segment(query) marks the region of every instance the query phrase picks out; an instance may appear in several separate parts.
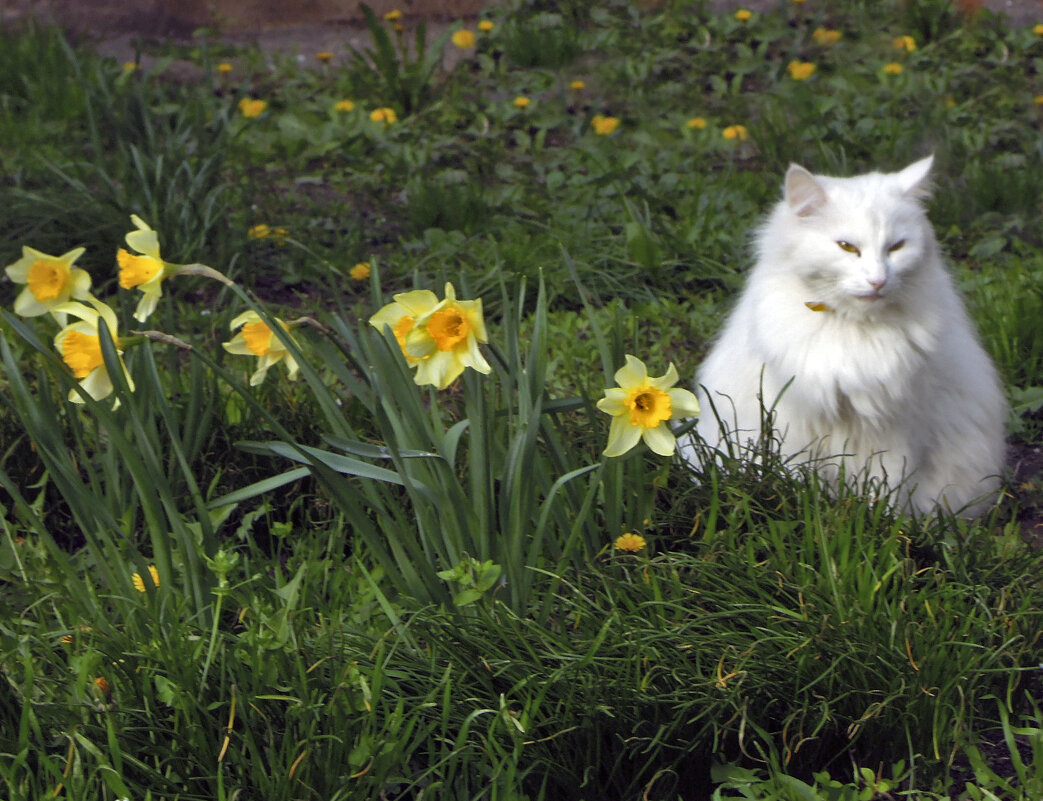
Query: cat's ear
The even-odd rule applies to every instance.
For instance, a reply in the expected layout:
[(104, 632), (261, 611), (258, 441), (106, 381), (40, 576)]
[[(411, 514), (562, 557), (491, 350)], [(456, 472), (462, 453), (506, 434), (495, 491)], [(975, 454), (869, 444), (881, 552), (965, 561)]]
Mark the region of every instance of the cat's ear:
[(828, 199), (825, 190), (813, 175), (807, 169), (792, 163), (786, 174), (784, 184), (784, 197), (790, 208), (800, 217), (810, 216), (818, 212)]
[(908, 166), (896, 174), (896, 178), (903, 194), (913, 198), (924, 198), (930, 195), (932, 186), (928, 177), (933, 163), (933, 154)]

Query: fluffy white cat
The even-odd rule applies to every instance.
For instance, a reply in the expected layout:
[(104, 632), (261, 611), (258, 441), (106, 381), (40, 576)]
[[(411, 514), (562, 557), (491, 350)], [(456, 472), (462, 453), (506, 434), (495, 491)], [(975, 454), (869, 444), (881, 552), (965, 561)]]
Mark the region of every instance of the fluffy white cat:
[[(757, 261), (734, 310), (695, 378), (703, 413), (696, 431), (710, 446), (722, 446), (726, 439), (752, 457), (761, 430), (762, 406), (775, 409), (774, 424), (784, 457), (817, 459), (821, 469), (834, 479), (842, 466), (847, 477), (886, 479), (891, 488), (904, 481), (900, 503), (927, 512), (937, 505), (974, 516), (994, 500), (1004, 462), (1005, 399), (995, 368), (980, 344), (941, 255), (923, 205), (932, 158), (925, 158), (894, 174), (871, 173), (849, 178), (820, 177), (793, 164), (785, 176), (784, 197), (768, 217), (757, 238)], [(699, 450), (690, 438), (680, 449), (687, 461), (698, 462)]]

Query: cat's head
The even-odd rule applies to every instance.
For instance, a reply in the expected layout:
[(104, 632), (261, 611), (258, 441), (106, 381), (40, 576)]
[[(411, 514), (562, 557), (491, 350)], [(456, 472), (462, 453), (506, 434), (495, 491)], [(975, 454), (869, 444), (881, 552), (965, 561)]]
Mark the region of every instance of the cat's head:
[(874, 173), (848, 178), (818, 176), (795, 164), (785, 174), (784, 197), (779, 209), (783, 225), (774, 229), (773, 235), (785, 237), (784, 248), (791, 263), (808, 288), (807, 302), (859, 314), (891, 305), (920, 267), (933, 256), (934, 237), (921, 202), (929, 192), (928, 179), (933, 155), (894, 173)]

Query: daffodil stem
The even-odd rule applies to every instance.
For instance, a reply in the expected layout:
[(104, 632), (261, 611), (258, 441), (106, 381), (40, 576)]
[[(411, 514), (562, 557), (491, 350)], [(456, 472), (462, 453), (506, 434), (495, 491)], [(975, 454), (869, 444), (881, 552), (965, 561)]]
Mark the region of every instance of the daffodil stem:
[(224, 592), (218, 592), (213, 615), (211, 634), (200, 682), (200, 688), (205, 687), (206, 681), (213, 656), (220, 619), (221, 609), (224, 596)]
[(287, 323), (288, 326), (293, 327), (300, 325), (309, 325), (315, 328), (324, 334), (329, 333), (329, 328), (323, 324), (308, 316), (303, 316)]
[(197, 263), (179, 266), (174, 273), (174, 275), (194, 275), (206, 277), (216, 280), (227, 286), (234, 286), (235, 282), (230, 279), (222, 273), (209, 266)]
[[(159, 331), (149, 330), (151, 331), (131, 331), (135, 336), (164, 344), (171, 345), (186, 350), (193, 350), (191, 345), (176, 337)], [(120, 339), (120, 346), (132, 346), (142, 340)]]

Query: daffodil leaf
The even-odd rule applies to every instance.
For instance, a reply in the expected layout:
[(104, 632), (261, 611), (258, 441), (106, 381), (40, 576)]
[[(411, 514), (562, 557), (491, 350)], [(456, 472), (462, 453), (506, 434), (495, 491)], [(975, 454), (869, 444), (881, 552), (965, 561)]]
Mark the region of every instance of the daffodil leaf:
[(238, 503), (269, 492), (280, 487), (306, 477), (311, 473), (307, 467), (300, 467), (249, 485), (233, 492), (220, 497), (209, 502), (208, 507), (214, 509)]
[[(324, 436), (323, 440), (332, 447), (340, 451), (364, 458), (375, 459), (391, 459), (395, 455), (389, 448), (332, 436)], [(403, 458), (442, 458), (440, 454), (432, 452), (413, 449), (401, 449), (394, 453)]]

